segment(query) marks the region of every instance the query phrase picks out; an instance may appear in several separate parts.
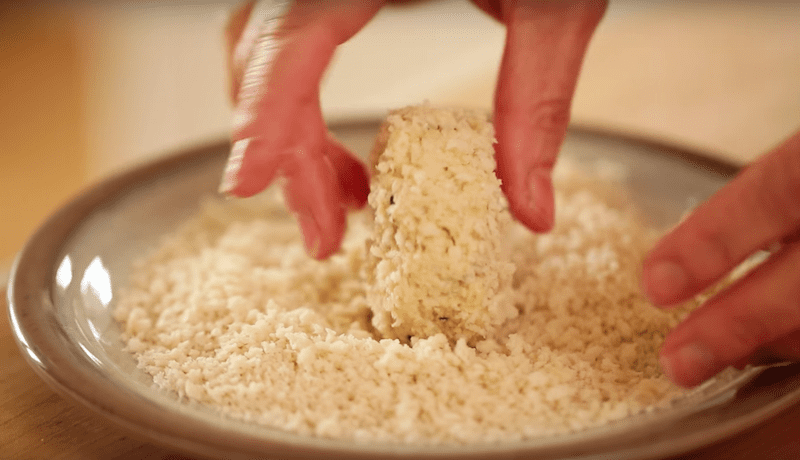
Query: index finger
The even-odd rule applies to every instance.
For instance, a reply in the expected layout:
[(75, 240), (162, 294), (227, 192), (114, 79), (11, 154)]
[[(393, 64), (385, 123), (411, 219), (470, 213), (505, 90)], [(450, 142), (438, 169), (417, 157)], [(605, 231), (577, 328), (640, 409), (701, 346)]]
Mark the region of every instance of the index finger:
[(502, 17), (507, 26), (507, 36), (495, 98), (495, 113), (497, 174), (507, 197), (512, 214), (525, 225), (534, 231), (546, 231), (552, 227), (554, 218), (553, 190), (550, 176), (568, 126), (571, 103), (583, 59), (590, 40), (606, 8), (607, 1), (582, 0), (565, 2), (510, 0), (502, 3)]

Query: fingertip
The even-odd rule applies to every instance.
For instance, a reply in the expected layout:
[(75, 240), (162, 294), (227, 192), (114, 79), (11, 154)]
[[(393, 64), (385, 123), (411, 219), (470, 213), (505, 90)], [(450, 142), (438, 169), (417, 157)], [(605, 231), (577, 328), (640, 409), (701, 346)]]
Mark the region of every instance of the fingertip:
[(344, 236), (346, 217), (344, 208), (339, 207), (324, 213), (323, 221), (314, 220), (315, 228), (307, 235), (304, 227), (303, 229), (305, 246), (308, 254), (313, 258), (317, 260), (325, 260), (338, 251)]
[(295, 163), (286, 169), (289, 173), (283, 188), (287, 206), (297, 217), (303, 234), (304, 244), (309, 255), (318, 260), (326, 259), (338, 250), (342, 241), (346, 225), (346, 212), (341, 202), (339, 186), (333, 165), (325, 156), (315, 157), (308, 155), (294, 158)]
[(686, 271), (679, 263), (669, 260), (647, 260), (642, 268), (641, 287), (643, 292), (650, 302), (659, 307), (669, 307), (675, 305), (686, 297), (686, 291), (690, 283), (689, 277)]
[(233, 142), (226, 164), (218, 190), (222, 195), (242, 198), (252, 196), (264, 190), (272, 181), (277, 173), (280, 162), (279, 155), (269, 152), (259, 140), (251, 138), (244, 138)]
[(659, 357), (659, 362), (663, 373), (672, 382), (682, 387), (691, 388), (695, 387), (721, 371), (724, 367), (720, 367), (714, 354), (710, 347), (700, 341), (687, 343), (676, 347), (663, 347)]
[(319, 226), (311, 214), (306, 212), (296, 213), (295, 216), (298, 224), (300, 228), (306, 250), (308, 254), (313, 256), (319, 253), (321, 243), (320, 238), (321, 238)]
[(707, 312), (701, 308), (693, 313), (668, 334), (659, 352), (659, 361), (665, 376), (676, 385), (687, 388), (692, 388), (703, 383), (729, 366), (733, 365), (741, 359), (746, 357), (748, 353), (744, 351), (739, 351), (732, 347), (730, 336), (714, 317), (708, 316)]
[(314, 247), (308, 248), (310, 256), (317, 260), (324, 260), (330, 257), (340, 249), (343, 237), (344, 229), (340, 229), (327, 232), (323, 232), (318, 245)]
[(320, 225), (311, 213), (303, 212), (296, 215), (297, 219), (303, 238), (304, 246), (308, 255), (317, 260), (325, 260), (333, 254), (339, 249), (343, 237), (344, 227)]
[(541, 214), (537, 209), (533, 208), (527, 200), (521, 202), (519, 199), (509, 199), (509, 209), (513, 217), (533, 232), (544, 233), (550, 231), (553, 226), (553, 220)]
[(530, 175), (527, 182), (510, 182), (503, 181), (502, 189), (508, 200), (510, 213), (520, 222), (534, 232), (543, 233), (552, 230), (555, 221), (554, 194), (549, 172), (545, 171), (537, 171)]

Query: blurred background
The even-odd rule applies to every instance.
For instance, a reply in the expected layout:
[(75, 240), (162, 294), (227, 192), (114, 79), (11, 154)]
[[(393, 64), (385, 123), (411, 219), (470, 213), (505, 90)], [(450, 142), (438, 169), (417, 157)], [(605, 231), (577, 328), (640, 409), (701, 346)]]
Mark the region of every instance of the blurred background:
[[(222, 30), (233, 3), (146, 2), (86, 2), (68, 6), (15, 6), (5, 1), (0, 8), (0, 211), (0, 277), (24, 241), (52, 211), (83, 188), (116, 171), (177, 149), (227, 137), (229, 115)], [(613, 2), (591, 45), (573, 107), (573, 121), (666, 139), (740, 162), (748, 162), (800, 127), (800, 2)], [(341, 47), (326, 78), (322, 92), (324, 113), (332, 120), (384, 115), (387, 109), (421, 101), (489, 107), (504, 37), (504, 29), (464, 0), (441, 0), (385, 9), (358, 36)]]

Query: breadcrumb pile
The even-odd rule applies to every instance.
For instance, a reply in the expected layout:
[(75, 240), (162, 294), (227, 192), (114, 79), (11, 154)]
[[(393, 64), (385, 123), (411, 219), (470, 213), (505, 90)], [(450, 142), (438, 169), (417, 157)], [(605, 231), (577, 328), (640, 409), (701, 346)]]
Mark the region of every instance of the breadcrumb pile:
[(519, 313), (510, 298), (514, 266), (502, 241), (512, 221), (495, 172), (493, 127), (484, 111), (416, 106), (391, 112), (382, 128), (375, 150), (373, 181), (368, 201), (375, 212), (372, 236), (369, 242), (366, 276), (368, 301), (374, 312), (373, 325), (383, 336), (407, 341), (414, 337), (426, 338), (442, 332), (453, 342), (465, 337), (471, 345)]
[[(475, 291), (452, 280), (433, 290), (437, 297), (414, 308), (392, 303), (395, 295), (407, 302), (410, 279), (422, 284), (445, 273), (458, 273), (479, 285), (484, 282), (476, 259), (465, 258), (462, 235), (489, 222), (469, 213), (459, 225), (453, 224), (456, 203), (435, 212), (432, 239), (451, 233), (444, 243), (427, 244), (424, 223), (402, 200), (423, 200), (422, 178), (406, 189), (385, 178), (396, 173), (400, 157), (429, 142), (446, 148), (455, 126), (475, 137), (481, 169), (460, 163), (469, 175), (488, 170), (485, 120), (472, 124), (473, 114), (462, 111), (451, 120), (413, 135), (406, 132), (408, 147), (400, 148), (405, 138), (386, 139), (393, 150), (375, 163), (380, 175), (369, 200), (379, 211), (351, 215), (342, 250), (325, 262), (307, 257), (300, 234), (276, 189), (253, 199), (234, 202), (208, 201), (199, 214), (161, 242), (152, 254), (135, 264), (130, 284), (120, 297), (114, 316), (122, 325), (125, 344), (157, 386), (235, 417), (301, 434), (366, 443), (465, 444), (517, 441), (587, 429), (669, 404), (686, 393), (670, 384), (659, 370), (656, 349), (685, 313), (680, 310), (662, 311), (647, 304), (638, 287), (638, 272), (643, 256), (656, 237), (623, 203), (563, 158), (556, 172), (556, 224), (551, 234), (535, 235), (515, 223), (477, 234), (503, 243), (506, 257), (475, 251), (502, 274), (491, 273), (492, 281)], [(403, 259), (413, 253), (402, 236), (385, 237), (383, 231), (400, 235), (404, 227), (429, 248), (420, 258), (444, 254), (463, 264), (425, 266)], [(495, 300), (509, 261), (514, 270), (501, 312), (510, 318), (486, 333), (495, 313), (478, 312), (477, 300)], [(501, 220), (494, 191), (480, 201), (470, 192), (469, 201)], [(437, 319), (445, 310), (450, 318), (481, 318), (460, 320), (463, 329), (453, 333)], [(398, 331), (414, 314), (434, 322)], [(399, 112), (389, 126), (422, 123)], [(485, 175), (461, 183), (478, 189), (490, 181)], [(447, 288), (466, 311), (443, 303)], [(392, 264), (387, 272), (401, 279), (382, 279), (381, 262)], [(465, 156), (470, 146), (450, 144), (455, 154)], [(427, 171), (423, 166), (405, 173)]]

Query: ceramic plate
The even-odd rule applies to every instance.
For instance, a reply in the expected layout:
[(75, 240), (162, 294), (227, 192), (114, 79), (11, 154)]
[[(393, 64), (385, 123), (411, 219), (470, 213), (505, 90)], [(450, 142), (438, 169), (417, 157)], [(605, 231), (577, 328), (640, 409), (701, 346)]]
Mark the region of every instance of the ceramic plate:
[[(669, 410), (633, 417), (609, 426), (566, 435), (508, 444), (455, 447), (427, 447), (353, 443), (306, 437), (223, 417), (208, 409), (180, 401), (175, 394), (156, 389), (149, 375), (136, 368), (133, 357), (122, 349), (119, 327), (111, 317), (116, 296), (128, 277), (131, 261), (198, 210), (200, 198), (215, 193), (229, 146), (225, 141), (174, 155), (113, 177), (90, 189), (61, 208), (33, 236), (18, 257), (12, 271), (8, 289), (11, 324), (21, 349), (34, 370), (52, 387), (144, 439), (198, 456), (233, 458), (275, 457), (328, 458), (334, 456), (352, 458), (470, 458), (491, 456), (496, 459), (522, 456), (540, 459), (636, 459), (657, 458), (686, 451), (739, 433), (800, 400), (800, 367), (748, 371), (732, 380), (713, 384)], [(572, 128), (562, 152), (587, 164), (599, 161), (617, 163), (629, 169), (627, 183), (635, 200), (654, 225), (667, 226), (677, 221), (684, 212), (713, 193), (735, 173), (737, 168), (679, 148), (585, 128)], [(331, 128), (338, 137), (355, 151), (366, 156), (378, 127), (378, 121), (341, 123)]]

